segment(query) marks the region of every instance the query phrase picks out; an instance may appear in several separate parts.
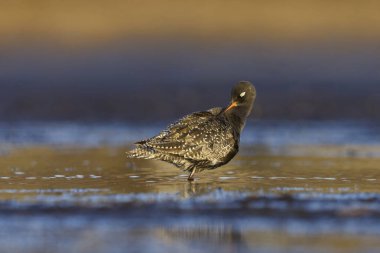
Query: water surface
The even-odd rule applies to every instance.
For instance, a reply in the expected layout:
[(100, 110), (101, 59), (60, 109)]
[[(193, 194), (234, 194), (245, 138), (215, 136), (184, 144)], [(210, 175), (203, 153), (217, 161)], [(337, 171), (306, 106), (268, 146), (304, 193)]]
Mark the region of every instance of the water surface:
[(377, 239), (380, 235), (380, 189), (378, 185), (380, 178), (380, 146), (377, 141), (380, 136), (377, 125), (368, 123), (332, 122), (306, 122), (302, 123), (280, 122), (255, 122), (243, 132), (241, 152), (229, 164), (218, 169), (197, 174), (194, 182), (186, 182), (187, 174), (168, 164), (157, 161), (127, 159), (124, 154), (131, 146), (132, 141), (156, 133), (161, 126), (139, 127), (121, 124), (101, 125), (55, 124), (32, 124), (2, 125), (0, 133), (2, 143), (0, 151), (0, 250), (6, 252), (126, 252), (166, 252), (170, 251), (191, 252), (217, 251), (224, 252), (248, 252), (252, 251), (269, 252), (376, 252), (380, 244)]

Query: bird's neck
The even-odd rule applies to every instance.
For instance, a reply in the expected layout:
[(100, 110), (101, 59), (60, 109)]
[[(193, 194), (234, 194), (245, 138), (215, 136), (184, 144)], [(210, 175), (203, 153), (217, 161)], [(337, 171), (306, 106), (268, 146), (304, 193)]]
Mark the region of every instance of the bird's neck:
[(248, 116), (248, 112), (243, 110), (235, 110), (233, 109), (225, 112), (225, 116), (229, 122), (233, 124), (239, 131), (239, 133), (243, 130), (247, 116)]

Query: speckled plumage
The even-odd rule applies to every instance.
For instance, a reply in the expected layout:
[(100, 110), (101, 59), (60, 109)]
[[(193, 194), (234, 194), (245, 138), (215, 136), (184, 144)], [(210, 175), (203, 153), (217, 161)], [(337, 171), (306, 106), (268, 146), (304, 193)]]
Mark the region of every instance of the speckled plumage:
[(242, 103), (243, 107), (241, 108), (237, 105), (224, 108), (213, 108), (206, 111), (193, 113), (182, 118), (154, 137), (135, 143), (137, 146), (134, 150), (127, 152), (128, 156), (132, 158), (138, 158), (162, 160), (173, 164), (179, 168), (190, 172), (189, 180), (191, 180), (195, 172), (199, 172), (205, 169), (213, 169), (229, 162), (236, 154), (239, 148), (240, 133), (244, 126), (246, 118), (250, 113), (256, 94), (254, 87), (248, 82), (244, 81), (238, 83), (232, 90), (232, 106), (235, 94), (242, 94), (248, 91), (247, 97), (251, 95), (247, 104)]

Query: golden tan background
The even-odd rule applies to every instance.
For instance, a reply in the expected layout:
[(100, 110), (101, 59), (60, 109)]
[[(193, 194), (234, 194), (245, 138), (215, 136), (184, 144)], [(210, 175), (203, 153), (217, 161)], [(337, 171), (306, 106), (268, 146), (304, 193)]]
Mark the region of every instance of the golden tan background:
[(380, 3), (376, 1), (166, 1), (162, 0), (156, 1), (62, 1), (46, 0), (24, 1), (4, 1), (0, 1), (0, 34), (4, 43), (24, 38), (31, 38), (38, 39), (44, 37), (66, 43), (89, 42), (101, 42), (124, 38), (145, 36), (149, 37), (162, 36), (183, 36), (190, 39), (239, 41), (244, 40), (267, 40), (275, 43), (299, 41), (312, 41), (326, 39), (372, 40), (380, 37)]
[(380, 2), (376, 1), (147, 1), (4, 1), (0, 2), (0, 60), (1, 70), (0, 81), (3, 91), (0, 95), (0, 120), (68, 120), (141, 120), (141, 114), (158, 119), (170, 119), (189, 112), (227, 103), (229, 90), (234, 82), (245, 79), (255, 83), (259, 93), (255, 117), (277, 119), (380, 119), (376, 109), (380, 104), (380, 75), (378, 69), (380, 65)]

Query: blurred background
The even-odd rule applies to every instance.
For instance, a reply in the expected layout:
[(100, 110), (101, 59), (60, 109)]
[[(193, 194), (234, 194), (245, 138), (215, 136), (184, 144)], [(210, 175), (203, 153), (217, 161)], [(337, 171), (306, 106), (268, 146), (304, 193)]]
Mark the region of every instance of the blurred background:
[(321, 119), (378, 120), (380, 115), (377, 111), (380, 105), (380, 2), (376, 1), (250, 1), (105, 1), (95, 0), (59, 1), (49, 0), (19, 1), (0, 1), (0, 120), (9, 122), (30, 120), (43, 121), (124, 121), (143, 122), (176, 118), (191, 112), (228, 104), (231, 85), (240, 80), (250, 80), (257, 86), (258, 96), (254, 117), (261, 119)]
[[(380, 1), (334, 0), (243, 1), (97, 0), (0, 0), (0, 252), (35, 252), (124, 253), (126, 248), (133, 252), (165, 253), (170, 252), (332, 252), (336, 253), (377, 252), (380, 247), (380, 120), (380, 10)], [(241, 80), (248, 80), (256, 85), (258, 95), (253, 114), (242, 135), (239, 154), (229, 163), (220, 169), (199, 173), (191, 184), (186, 181), (187, 174), (168, 164), (150, 160), (128, 159), (125, 155), (135, 141), (155, 135), (168, 123), (189, 113), (229, 104), (231, 86)]]

